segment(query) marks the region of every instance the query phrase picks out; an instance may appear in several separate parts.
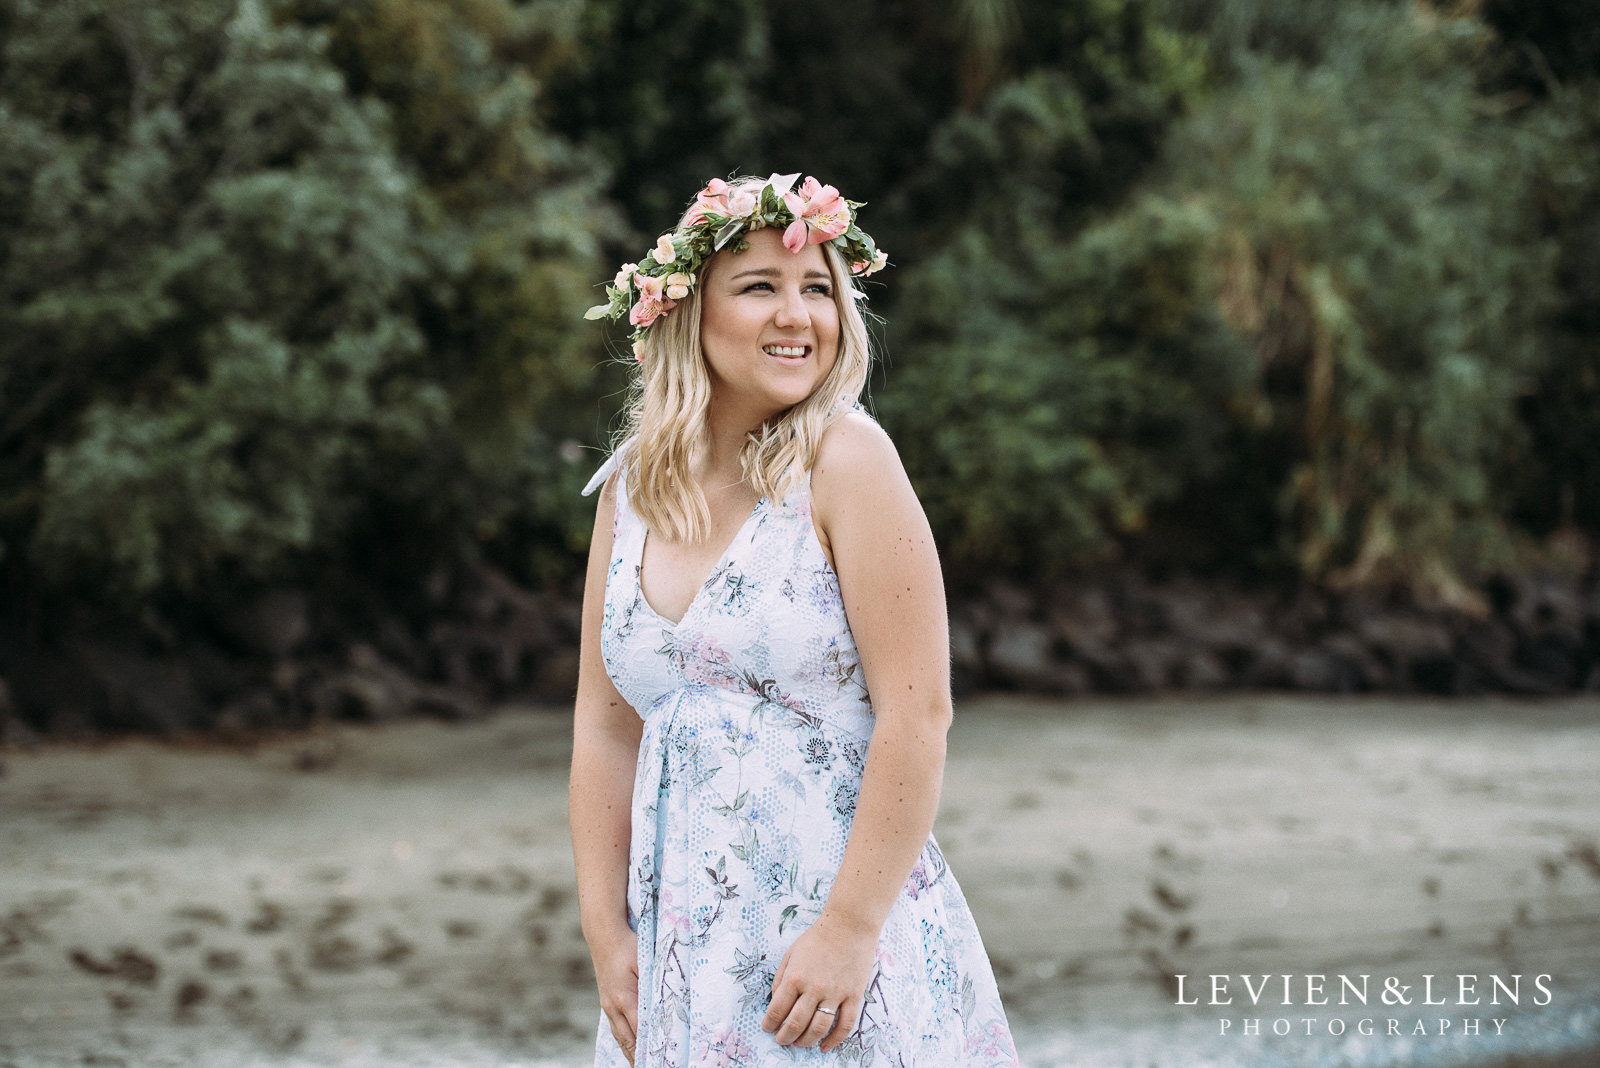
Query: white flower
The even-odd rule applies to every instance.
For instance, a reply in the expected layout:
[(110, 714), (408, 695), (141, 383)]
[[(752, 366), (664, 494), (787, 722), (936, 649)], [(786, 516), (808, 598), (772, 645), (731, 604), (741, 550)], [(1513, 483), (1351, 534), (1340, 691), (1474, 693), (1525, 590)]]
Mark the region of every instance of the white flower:
[(620, 269), (614, 280), (614, 285), (619, 289), (626, 290), (632, 281), (633, 275), (637, 269), (637, 264), (633, 263), (625, 263)]
[(668, 285), (666, 289), (666, 294), (669, 299), (676, 300), (681, 300), (687, 297), (690, 291), (689, 287), (681, 285)]
[(654, 256), (658, 264), (665, 265), (673, 262), (677, 259), (677, 254), (672, 243), (670, 235), (662, 235), (658, 240), (654, 249)]
[(754, 213), (759, 203), (758, 192), (747, 188), (742, 188), (729, 195), (728, 204), (731, 217), (736, 218), (746, 218)]
[(688, 296), (693, 284), (692, 276), (681, 272), (671, 274), (666, 280), (667, 285), (666, 294), (670, 300), (681, 300)]

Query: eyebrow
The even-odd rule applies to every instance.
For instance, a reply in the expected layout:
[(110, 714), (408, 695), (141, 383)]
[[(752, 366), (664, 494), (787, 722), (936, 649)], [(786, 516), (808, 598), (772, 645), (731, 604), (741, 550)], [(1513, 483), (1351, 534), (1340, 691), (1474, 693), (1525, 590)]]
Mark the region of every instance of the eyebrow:
[[(768, 278), (780, 276), (781, 272), (775, 268), (753, 268), (739, 273), (733, 276), (729, 281), (736, 281), (748, 277), (759, 277)], [(831, 276), (826, 272), (814, 269), (806, 272), (805, 279), (811, 279), (815, 278), (827, 280), (831, 280)]]

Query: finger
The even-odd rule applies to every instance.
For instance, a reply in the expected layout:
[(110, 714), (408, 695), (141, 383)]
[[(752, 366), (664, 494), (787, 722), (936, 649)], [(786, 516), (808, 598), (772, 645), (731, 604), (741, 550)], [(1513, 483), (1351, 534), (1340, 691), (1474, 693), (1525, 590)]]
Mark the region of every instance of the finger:
[(838, 1008), (837, 1020), (832, 1029), (823, 1040), (820, 1047), (824, 1051), (831, 1051), (845, 1041), (854, 1032), (861, 1003), (859, 998), (853, 997), (846, 999)]
[(621, 1012), (627, 1028), (630, 1043), (635, 1042), (638, 1025), (638, 1002), (637, 979), (635, 974), (631, 991), (624, 997)]
[(791, 986), (784, 984), (775, 978), (769, 1007), (762, 1021), (762, 1030), (772, 1033), (777, 1032), (792, 1010), (800, 993)]
[(796, 1000), (793, 1007), (786, 1017), (774, 1036), (780, 1046), (792, 1044), (806, 1032), (815, 1014), (815, 1009), (819, 1002), (813, 994), (803, 993)]
[[(814, 1046), (833, 1030), (837, 1017), (837, 1010), (832, 1006), (819, 1002), (806, 1029), (795, 1044), (806, 1048)], [(833, 1009), (833, 1012), (824, 1012), (823, 1009)]]
[(614, 1022), (611, 1026), (611, 1038), (616, 1039), (616, 1043), (629, 1064), (634, 1063), (634, 1039), (631, 1034), (627, 1034)]
[(608, 1018), (614, 1038), (630, 1064), (634, 1064), (635, 1046), (635, 1032), (620, 1013), (615, 1014), (607, 1013)]
[(793, 951), (793, 944), (786, 950), (775, 972), (772, 984), (775, 991), (782, 982), (787, 968), (788, 962)]

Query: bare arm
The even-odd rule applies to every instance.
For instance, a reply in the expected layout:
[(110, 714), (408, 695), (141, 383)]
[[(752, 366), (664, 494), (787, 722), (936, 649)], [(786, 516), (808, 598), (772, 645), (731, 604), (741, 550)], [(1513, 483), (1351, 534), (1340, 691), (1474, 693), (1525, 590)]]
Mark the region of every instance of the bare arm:
[(579, 676), (575, 708), (573, 757), (569, 793), (569, 809), (582, 926), (594, 963), (602, 1004), (617, 1040), (631, 1063), (637, 1023), (637, 941), (627, 922), (626, 900), (631, 831), (632, 788), (643, 721), (615, 688), (605, 669), (600, 650), (600, 634), (616, 504), (616, 477), (614, 473), (601, 492), (590, 550), (583, 602)]
[[(799, 1035), (804, 1046), (827, 1034), (822, 1047), (830, 1050), (850, 1035), (885, 921), (929, 836), (938, 807), (952, 707), (949, 685), (948, 623), (942, 576), (929, 524), (890, 439), (864, 416), (848, 415), (828, 429), (812, 476), (813, 515), (828, 537), (847, 615), (872, 699), (875, 723), (853, 823), (841, 866), (819, 920), (792, 946), (781, 967), (767, 1021), (781, 1042)], [(814, 1015), (817, 1006), (839, 1010), (835, 1027), (826, 1015)]]

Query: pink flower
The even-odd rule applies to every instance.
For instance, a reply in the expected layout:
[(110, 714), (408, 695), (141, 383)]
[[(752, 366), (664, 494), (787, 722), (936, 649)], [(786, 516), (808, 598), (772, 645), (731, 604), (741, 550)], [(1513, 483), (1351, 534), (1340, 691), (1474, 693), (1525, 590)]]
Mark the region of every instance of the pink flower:
[(629, 323), (635, 326), (649, 326), (664, 312), (661, 301), (646, 297), (641, 299), (630, 308)]
[(636, 272), (634, 276), (634, 280), (641, 293), (640, 299), (630, 308), (629, 321), (633, 326), (648, 326), (674, 306), (676, 302), (665, 293), (665, 280), (659, 277)]
[(799, 191), (784, 194), (784, 200), (795, 219), (784, 232), (783, 243), (792, 253), (797, 253), (808, 244), (815, 245), (839, 236), (848, 229), (851, 221), (850, 208), (835, 187), (820, 184), (814, 177), (807, 177)]
[(851, 263), (850, 268), (853, 275), (869, 275), (881, 269), (887, 265), (887, 254), (881, 250), (877, 250), (870, 261), (862, 261)]
[(636, 326), (648, 326), (659, 317), (675, 306), (676, 302), (665, 293), (666, 279), (636, 271), (634, 275), (634, 282), (641, 294), (640, 299), (630, 308), (629, 321)]
[(755, 212), (759, 203), (759, 190), (754, 190), (747, 188), (740, 188), (731, 192), (727, 199), (727, 214), (734, 218), (747, 218)]
[(685, 219), (685, 225), (694, 225), (705, 221), (709, 215), (729, 216), (730, 212), (727, 197), (731, 188), (728, 183), (720, 179), (712, 179), (704, 189), (699, 192)]

